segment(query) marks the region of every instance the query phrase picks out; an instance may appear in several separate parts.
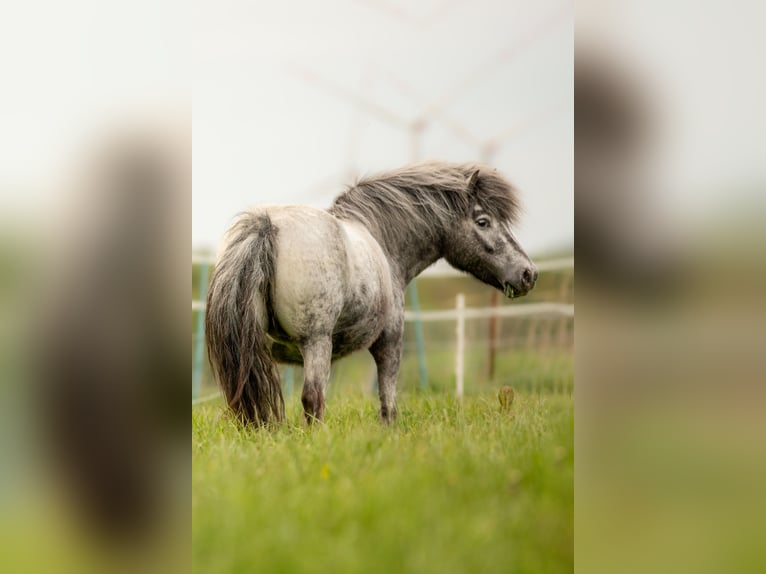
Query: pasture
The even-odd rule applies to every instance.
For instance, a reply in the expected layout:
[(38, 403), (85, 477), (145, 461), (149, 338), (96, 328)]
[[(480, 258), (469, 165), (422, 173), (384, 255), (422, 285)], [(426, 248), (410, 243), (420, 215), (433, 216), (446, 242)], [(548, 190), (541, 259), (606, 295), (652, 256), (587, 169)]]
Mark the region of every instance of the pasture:
[(244, 429), (225, 417), (220, 401), (194, 406), (192, 413), (192, 533), (194, 570), (201, 573), (339, 572), (440, 572), (569, 572), (573, 566), (573, 405), (571, 362), (553, 383), (541, 379), (517, 392), (510, 412), (501, 412), (496, 391), (485, 387), (458, 400), (446, 392), (408, 390), (400, 394), (400, 418), (392, 427), (381, 426), (377, 416), (378, 400), (357, 388), (329, 394), (325, 424), (312, 428), (303, 426), (298, 392), (287, 399), (288, 422), (282, 428), (267, 430)]
[[(413, 322), (406, 323), (404, 354), (398, 384), (399, 419), (391, 428), (379, 424), (373, 361), (368, 352), (357, 353), (334, 364), (328, 385), (326, 423), (310, 430), (302, 424), (300, 397), (302, 369), (281, 369), (286, 398), (287, 424), (275, 430), (244, 429), (225, 417), (221, 398), (192, 407), (192, 535), (194, 571), (202, 573), (364, 573), (571, 572), (573, 568), (574, 496), (572, 318), (532, 316), (498, 320), (495, 374), (489, 377), (490, 321), (478, 318), (466, 322), (465, 397), (455, 399), (455, 324), (451, 321), (423, 323), (428, 386), (422, 386)], [(491, 306), (491, 289), (468, 277), (423, 277), (418, 280), (421, 310), (436, 310), (454, 307), (456, 293), (464, 293), (467, 307)], [(535, 290), (522, 302), (501, 300), (502, 305), (550, 301), (573, 302), (573, 272), (566, 270), (543, 273)], [(501, 412), (497, 392), (505, 384), (517, 390), (510, 412)], [(213, 394), (217, 388), (206, 363), (202, 363), (201, 397)], [(199, 298), (199, 266), (193, 267), (193, 298)]]

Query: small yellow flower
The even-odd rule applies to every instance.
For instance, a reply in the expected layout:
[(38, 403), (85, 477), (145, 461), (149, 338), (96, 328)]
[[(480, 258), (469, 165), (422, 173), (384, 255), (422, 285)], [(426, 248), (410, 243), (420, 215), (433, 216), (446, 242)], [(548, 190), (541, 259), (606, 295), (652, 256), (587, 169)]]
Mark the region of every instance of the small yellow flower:
[(323, 481), (328, 479), (330, 474), (330, 470), (329, 466), (326, 462), (322, 467), (320, 471), (320, 477)]

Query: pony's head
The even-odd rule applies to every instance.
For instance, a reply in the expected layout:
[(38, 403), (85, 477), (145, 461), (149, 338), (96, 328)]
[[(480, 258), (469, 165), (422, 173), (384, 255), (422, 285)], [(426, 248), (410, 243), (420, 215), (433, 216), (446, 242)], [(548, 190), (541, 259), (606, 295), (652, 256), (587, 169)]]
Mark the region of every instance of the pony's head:
[(466, 191), (468, 201), (463, 203), (463, 207), (454, 225), (447, 231), (445, 239), (445, 257), (450, 264), (459, 269), (470, 273), (480, 280), (502, 291), (510, 298), (526, 295), (534, 286), (538, 276), (537, 270), (512, 233), (512, 226), (517, 219), (520, 208), (516, 194), (512, 186), (493, 169), (483, 166), (475, 166), (467, 176)]

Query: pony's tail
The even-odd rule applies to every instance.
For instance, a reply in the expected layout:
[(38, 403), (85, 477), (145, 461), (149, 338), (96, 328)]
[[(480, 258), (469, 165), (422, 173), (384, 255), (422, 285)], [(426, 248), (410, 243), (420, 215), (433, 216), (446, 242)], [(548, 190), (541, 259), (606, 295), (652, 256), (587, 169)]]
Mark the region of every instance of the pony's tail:
[(261, 213), (248, 213), (242, 215), (229, 232), (227, 245), (216, 264), (207, 295), (205, 329), (208, 356), (231, 411), (245, 423), (265, 424), (272, 421), (281, 421), (284, 417), (284, 402), (277, 367), (271, 353), (271, 344), (266, 334), (267, 315), (275, 266), (275, 244), (276, 230), (267, 214)]

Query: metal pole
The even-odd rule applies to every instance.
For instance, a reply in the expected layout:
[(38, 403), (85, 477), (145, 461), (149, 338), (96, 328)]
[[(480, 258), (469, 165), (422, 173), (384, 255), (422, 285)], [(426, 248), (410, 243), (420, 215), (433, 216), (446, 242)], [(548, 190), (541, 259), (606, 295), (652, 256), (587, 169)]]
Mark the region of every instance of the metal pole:
[[(197, 316), (195, 332), (195, 337), (192, 398), (195, 399), (199, 396), (199, 392), (201, 383), (202, 367), (204, 351), (204, 328), (205, 310), (201, 309), (197, 311)], [(208, 283), (208, 264), (203, 262), (200, 267), (199, 301), (205, 301)]]
[(289, 397), (293, 394), (294, 380), (294, 370), (293, 366), (289, 365), (285, 369), (284, 373), (285, 385), (285, 395)]
[(421, 388), (426, 388), (428, 385), (428, 379), (424, 343), (424, 339), (422, 323), (420, 316), (420, 310), (418, 293), (415, 279), (413, 280), (409, 287), (411, 304), (415, 318), (414, 322), (416, 341), (416, 346), (418, 357), (420, 384)]

